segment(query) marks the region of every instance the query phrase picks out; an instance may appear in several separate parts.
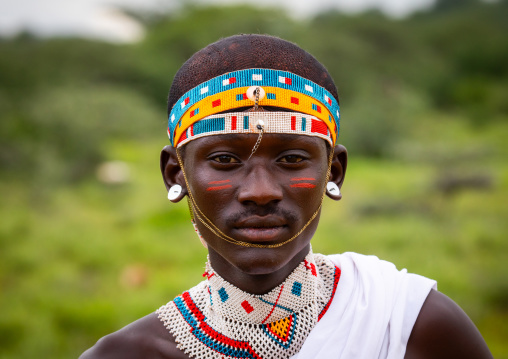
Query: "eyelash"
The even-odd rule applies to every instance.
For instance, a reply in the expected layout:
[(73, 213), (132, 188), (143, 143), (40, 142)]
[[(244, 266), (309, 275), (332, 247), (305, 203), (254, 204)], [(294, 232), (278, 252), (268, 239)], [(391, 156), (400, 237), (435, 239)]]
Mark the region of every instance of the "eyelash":
[[(220, 164), (232, 164), (239, 163), (240, 161), (234, 157), (230, 155), (227, 155), (223, 154), (225, 155), (220, 155), (212, 157), (211, 160)], [(219, 158), (227, 159), (231, 161), (226, 162), (220, 161)]]
[[(305, 159), (303, 156), (299, 155), (287, 155), (283, 157), (278, 161), (280, 162), (292, 164), (296, 164), (301, 162), (305, 160)], [(296, 161), (287, 160), (290, 158), (292, 159), (296, 159)]]
[[(226, 165), (237, 164), (241, 161), (231, 155), (221, 154), (222, 155), (217, 155), (209, 158), (214, 162), (222, 165)], [(281, 158), (277, 161), (284, 164), (293, 165), (299, 164), (307, 159), (306, 157), (298, 154), (289, 154), (291, 155), (286, 155)]]

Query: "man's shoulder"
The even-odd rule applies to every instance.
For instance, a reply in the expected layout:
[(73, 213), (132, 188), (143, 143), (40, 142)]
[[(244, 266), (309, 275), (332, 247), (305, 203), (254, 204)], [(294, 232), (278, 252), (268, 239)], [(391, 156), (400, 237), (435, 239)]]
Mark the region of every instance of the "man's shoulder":
[[(412, 327), (407, 344), (405, 359), (442, 358), (450, 359), (455, 358), (493, 358), (484, 340), (476, 327), (463, 310), (452, 300), (445, 295), (435, 290), (435, 281), (403, 270), (399, 271), (392, 263), (379, 259), (373, 256), (347, 252), (341, 254), (329, 256), (336, 264), (354, 274), (352, 284), (364, 288), (368, 288), (368, 293), (374, 296), (376, 305), (383, 298), (391, 298), (394, 308), (402, 308), (404, 312), (402, 328)], [(400, 285), (405, 288), (402, 293)], [(379, 287), (379, 291), (373, 290)], [(396, 285), (386, 285), (391, 283)]]
[(96, 344), (81, 355), (79, 359), (134, 359), (147, 358), (162, 359), (173, 358), (177, 359), (189, 357), (177, 348), (173, 337), (165, 327), (158, 317), (156, 313), (152, 313), (119, 330), (100, 339)]
[(405, 359), (436, 358), (459, 358), (463, 359), (472, 358), (493, 358), (483, 338), (473, 323), (462, 309), (452, 300), (445, 295), (435, 290), (431, 290), (421, 309), (412, 331), (407, 345)]

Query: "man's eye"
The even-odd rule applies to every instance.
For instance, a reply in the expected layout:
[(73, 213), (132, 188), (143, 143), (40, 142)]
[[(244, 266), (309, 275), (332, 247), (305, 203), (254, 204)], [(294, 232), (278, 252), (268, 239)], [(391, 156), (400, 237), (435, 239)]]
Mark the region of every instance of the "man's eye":
[(280, 162), (289, 163), (297, 163), (302, 161), (303, 159), (301, 156), (297, 155), (289, 155), (282, 157), (280, 160)]
[(235, 158), (231, 156), (225, 155), (221, 155), (212, 158), (213, 161), (225, 164), (235, 163), (239, 163), (239, 161)]

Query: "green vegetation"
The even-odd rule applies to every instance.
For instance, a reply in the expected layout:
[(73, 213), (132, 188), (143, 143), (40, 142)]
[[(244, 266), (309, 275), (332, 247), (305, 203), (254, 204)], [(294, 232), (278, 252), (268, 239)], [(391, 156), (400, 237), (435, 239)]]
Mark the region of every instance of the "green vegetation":
[[(434, 9), (401, 21), (389, 20), (375, 11), (352, 17), (331, 11), (306, 21), (291, 20), (280, 11), (235, 7), (186, 8), (178, 13), (156, 17), (140, 16), (147, 28), (147, 38), (139, 44), (122, 46), (72, 39), (39, 40), (28, 35), (0, 42), (0, 188), (2, 195), (0, 210), (0, 358), (75, 358), (100, 337), (150, 312), (200, 280), (206, 253), (191, 228), (186, 204), (169, 204), (158, 170), (158, 152), (167, 143), (165, 98), (173, 75), (184, 60), (201, 47), (221, 37), (243, 32), (268, 33), (292, 40), (315, 55), (328, 67), (338, 85), (342, 108), (341, 141), (349, 148), (350, 160), (341, 202), (327, 201), (313, 246), (316, 252), (330, 253), (356, 251), (393, 261), (397, 266), (438, 280), (440, 290), (459, 303), (478, 326), (496, 358), (508, 358), (508, 277), (506, 267), (508, 256), (508, 162), (508, 58), (507, 29), (508, 2), (485, 3), (473, 0), (440, 0)], [(108, 168), (121, 177), (105, 176)], [(122, 161), (120, 167), (107, 161)]]

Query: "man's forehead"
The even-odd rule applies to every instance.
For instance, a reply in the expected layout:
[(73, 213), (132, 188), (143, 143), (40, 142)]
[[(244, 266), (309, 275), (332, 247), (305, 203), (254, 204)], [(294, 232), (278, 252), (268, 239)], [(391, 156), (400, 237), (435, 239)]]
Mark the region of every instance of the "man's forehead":
[[(201, 149), (208, 151), (223, 148), (236, 149), (240, 151), (251, 150), (259, 136), (255, 134), (222, 134), (199, 138), (186, 144), (182, 148), (185, 152), (192, 151), (198, 151)], [(278, 149), (282, 150), (292, 148), (328, 148), (328, 142), (320, 138), (311, 136), (279, 133), (268, 133), (263, 136), (260, 142), (260, 146), (268, 146), (273, 149)]]

